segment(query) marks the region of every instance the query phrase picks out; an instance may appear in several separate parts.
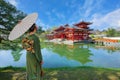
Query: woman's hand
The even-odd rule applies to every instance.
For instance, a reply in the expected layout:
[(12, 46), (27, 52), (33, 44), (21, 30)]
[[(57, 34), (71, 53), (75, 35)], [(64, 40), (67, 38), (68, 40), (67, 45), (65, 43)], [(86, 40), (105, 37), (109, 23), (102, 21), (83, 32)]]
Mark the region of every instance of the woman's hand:
[(23, 20), (18, 20), (18, 24), (20, 24), (22, 21)]
[(31, 47), (26, 49), (27, 51), (31, 51)]
[(41, 66), (43, 63), (43, 61), (40, 61)]

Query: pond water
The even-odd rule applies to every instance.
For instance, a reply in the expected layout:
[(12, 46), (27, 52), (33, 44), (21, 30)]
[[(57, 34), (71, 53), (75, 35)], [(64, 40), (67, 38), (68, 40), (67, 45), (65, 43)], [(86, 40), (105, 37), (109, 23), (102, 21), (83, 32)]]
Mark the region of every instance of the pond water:
[[(102, 67), (107, 68), (120, 68), (120, 51), (118, 50), (102, 48), (98, 48), (94, 45), (92, 44), (83, 44), (67, 45), (60, 44), (46, 43), (42, 43), (41, 46), (42, 50), (41, 48), (43, 59), (43, 63), (44, 61), (43, 67), (48, 68), (66, 67), (70, 67), (87, 66)], [(16, 51), (8, 50), (0, 50), (0, 67), (12, 66), (21, 67), (25, 67), (26, 65), (26, 52), (25, 50), (21, 50), (17, 49)]]

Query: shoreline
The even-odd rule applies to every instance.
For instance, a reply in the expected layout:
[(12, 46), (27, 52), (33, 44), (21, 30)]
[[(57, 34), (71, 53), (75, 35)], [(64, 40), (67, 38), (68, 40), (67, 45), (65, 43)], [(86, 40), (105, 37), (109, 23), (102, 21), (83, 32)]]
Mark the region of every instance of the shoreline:
[[(107, 68), (93, 67), (87, 66), (83, 66), (81, 67), (70, 67), (54, 68), (43, 68), (44, 72), (44, 80), (120, 80), (120, 68)], [(5, 80), (25, 80), (26, 76), (26, 68), (24, 67), (12, 67), (8, 66), (10, 67), (0, 68), (0, 79)]]
[[(109, 68), (101, 67), (87, 66), (79, 66), (77, 67), (63, 67), (49, 68), (44, 68), (42, 69), (49, 70), (62, 70), (69, 69), (67, 70), (71, 69), (69, 70), (73, 69), (84, 68), (92, 68), (101, 69), (114, 70), (120, 70), (120, 68)], [(26, 67), (18, 67), (8, 66), (6, 67), (0, 67), (0, 71), (3, 70), (9, 69), (18, 70), (26, 70)]]

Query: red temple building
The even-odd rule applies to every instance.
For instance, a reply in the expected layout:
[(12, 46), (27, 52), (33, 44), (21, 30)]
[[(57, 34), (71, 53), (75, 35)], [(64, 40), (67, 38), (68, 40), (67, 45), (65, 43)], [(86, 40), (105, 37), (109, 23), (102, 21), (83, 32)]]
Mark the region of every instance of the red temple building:
[(61, 26), (54, 30), (49, 34), (48, 33), (47, 37), (49, 40), (56, 39), (67, 40), (75, 42), (78, 42), (86, 40), (90, 40), (89, 34), (90, 36), (91, 33), (89, 32), (93, 29), (91, 29), (87, 26), (93, 23), (87, 22), (81, 21), (83, 22), (80, 22), (76, 24), (73, 25), (73, 27), (71, 27), (67, 24), (63, 26)]

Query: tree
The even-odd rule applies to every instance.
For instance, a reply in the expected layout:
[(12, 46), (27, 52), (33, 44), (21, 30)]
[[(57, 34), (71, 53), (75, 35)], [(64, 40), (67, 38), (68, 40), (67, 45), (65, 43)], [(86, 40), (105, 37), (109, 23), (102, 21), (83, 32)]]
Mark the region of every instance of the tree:
[(114, 37), (116, 34), (116, 30), (112, 28), (108, 28), (108, 30), (106, 32), (107, 36), (110, 37)]
[(10, 3), (3, 0), (0, 0), (0, 25), (1, 25), (8, 29), (9, 30), (11, 30), (15, 25), (18, 21), (19, 20), (20, 20), (26, 16), (26, 14), (21, 11), (16, 9), (16, 7), (10, 4)]
[(41, 33), (45, 32), (44, 29), (43, 31), (41, 26), (39, 26), (37, 32), (38, 34), (42, 34)]

